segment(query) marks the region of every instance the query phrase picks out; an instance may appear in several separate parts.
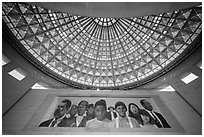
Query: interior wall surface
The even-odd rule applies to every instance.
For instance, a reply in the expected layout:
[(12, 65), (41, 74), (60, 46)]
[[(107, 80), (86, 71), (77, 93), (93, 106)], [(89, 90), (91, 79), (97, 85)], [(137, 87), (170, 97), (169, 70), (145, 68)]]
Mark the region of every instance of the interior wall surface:
[[(161, 92), (153, 90), (143, 90), (136, 91), (138, 90), (126, 91), (102, 91), (98, 92), (93, 90), (78, 90), (56, 89), (52, 89), (42, 90), (44, 89), (39, 90), (35, 89), (36, 90), (30, 90), (11, 110), (3, 117), (2, 122), (3, 134), (165, 134), (201, 134), (202, 128), (202, 120), (201, 116), (196, 113), (176, 92)], [(125, 130), (120, 129), (114, 132), (102, 132), (95, 130), (91, 132), (85, 132), (81, 127), (77, 130), (71, 129), (64, 130), (61, 128), (56, 128), (48, 129), (44, 128), (40, 130), (29, 130), (31, 131), (26, 130), (28, 123), (31, 125), (34, 124), (31, 120), (34, 117), (40, 117), (44, 111), (39, 111), (39, 108), (42, 107), (42, 104), (45, 104), (49, 106), (50, 101), (45, 102), (46, 98), (52, 94), (60, 96), (74, 95), (87, 96), (94, 96), (98, 97), (103, 96), (109, 97), (114, 95), (116, 96), (120, 95), (121, 96), (128, 96), (126, 95), (132, 96), (145, 95), (143, 96), (150, 95), (156, 95), (160, 97), (162, 101), (175, 117), (180, 124), (183, 129), (183, 132), (170, 132), (166, 131), (158, 132), (132, 132), (127, 130), (127, 132), (122, 132)], [(48, 110), (48, 107), (43, 108)], [(32, 125), (35, 126), (37, 125)]]

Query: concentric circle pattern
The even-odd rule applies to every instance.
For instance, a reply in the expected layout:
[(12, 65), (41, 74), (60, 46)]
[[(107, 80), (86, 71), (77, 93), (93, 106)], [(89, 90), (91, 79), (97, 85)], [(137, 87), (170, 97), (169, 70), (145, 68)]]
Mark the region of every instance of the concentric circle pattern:
[(166, 67), (188, 48), (195, 39), (202, 32), (202, 18), (202, 7), (200, 6), (188, 9), (175, 11), (168, 13), (162, 13), (158, 15), (154, 15), (134, 18), (99, 18), (79, 16), (50, 10), (24, 3), (3, 3), (3, 20), (7, 25), (11, 31), (20, 42), (23, 47), (48, 69), (57, 74), (58, 76), (83, 86), (98, 87), (114, 87), (128, 84), (138, 82), (152, 75), (156, 72), (160, 71)]
[(94, 20), (97, 24), (98, 22), (98, 25), (103, 26), (101, 27), (109, 26), (113, 25), (116, 21), (116, 19), (110, 18), (95, 18)]

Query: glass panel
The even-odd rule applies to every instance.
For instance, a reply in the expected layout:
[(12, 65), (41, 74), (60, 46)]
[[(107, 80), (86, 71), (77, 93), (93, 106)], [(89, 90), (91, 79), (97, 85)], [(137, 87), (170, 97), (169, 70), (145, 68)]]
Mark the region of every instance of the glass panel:
[[(3, 5), (3, 20), (14, 35), (29, 52), (44, 65), (53, 67), (47, 68), (67, 79), (80, 83), (88, 85), (105, 87), (119, 85), (125, 85), (132, 82), (138, 82), (160, 71), (167, 66), (188, 49), (201, 32), (202, 30), (202, 12), (200, 12), (202, 6), (193, 8), (155, 15), (141, 17), (123, 18), (111, 18), (78, 16), (67, 13), (62, 13), (50, 10), (24, 3), (25, 4), (4, 2)], [(99, 81), (98, 76), (108, 76), (112, 78), (111, 82), (104, 78)], [(120, 77), (116, 77), (119, 75), (133, 72), (134, 77), (130, 78), (129, 74)], [(88, 82), (84, 80), (87, 73), (91, 78)], [(86, 70), (81, 66), (87, 66)], [(75, 70), (79, 71), (75, 74)]]

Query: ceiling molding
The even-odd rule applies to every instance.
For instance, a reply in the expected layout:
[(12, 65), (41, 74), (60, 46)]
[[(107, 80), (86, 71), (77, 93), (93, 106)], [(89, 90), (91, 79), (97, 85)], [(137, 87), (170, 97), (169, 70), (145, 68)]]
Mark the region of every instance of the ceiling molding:
[(27, 2), (29, 3), (38, 6), (57, 11), (68, 13), (75, 15), (85, 16), (94, 17), (103, 17), (120, 18), (139, 17), (149, 15), (153, 15), (163, 13), (165, 13), (177, 10), (184, 9), (196, 6), (202, 4), (201, 2)]

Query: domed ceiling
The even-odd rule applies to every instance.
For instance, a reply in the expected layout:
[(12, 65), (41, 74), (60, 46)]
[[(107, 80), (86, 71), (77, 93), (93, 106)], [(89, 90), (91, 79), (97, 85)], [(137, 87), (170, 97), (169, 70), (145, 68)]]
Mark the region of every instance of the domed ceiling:
[(166, 73), (179, 63), (189, 52), (197, 46), (194, 42), (197, 38), (201, 36), (202, 26), (202, 7), (200, 6), (182, 10), (141, 17), (123, 18), (106, 18), (82, 16), (59, 12), (32, 5), (25, 3), (3, 3), (3, 21), (18, 41), (20, 48), (27, 57), (27, 59), (40, 69), (54, 78), (66, 84), (81, 88), (93, 88), (112, 89), (136, 87), (140, 86)]

